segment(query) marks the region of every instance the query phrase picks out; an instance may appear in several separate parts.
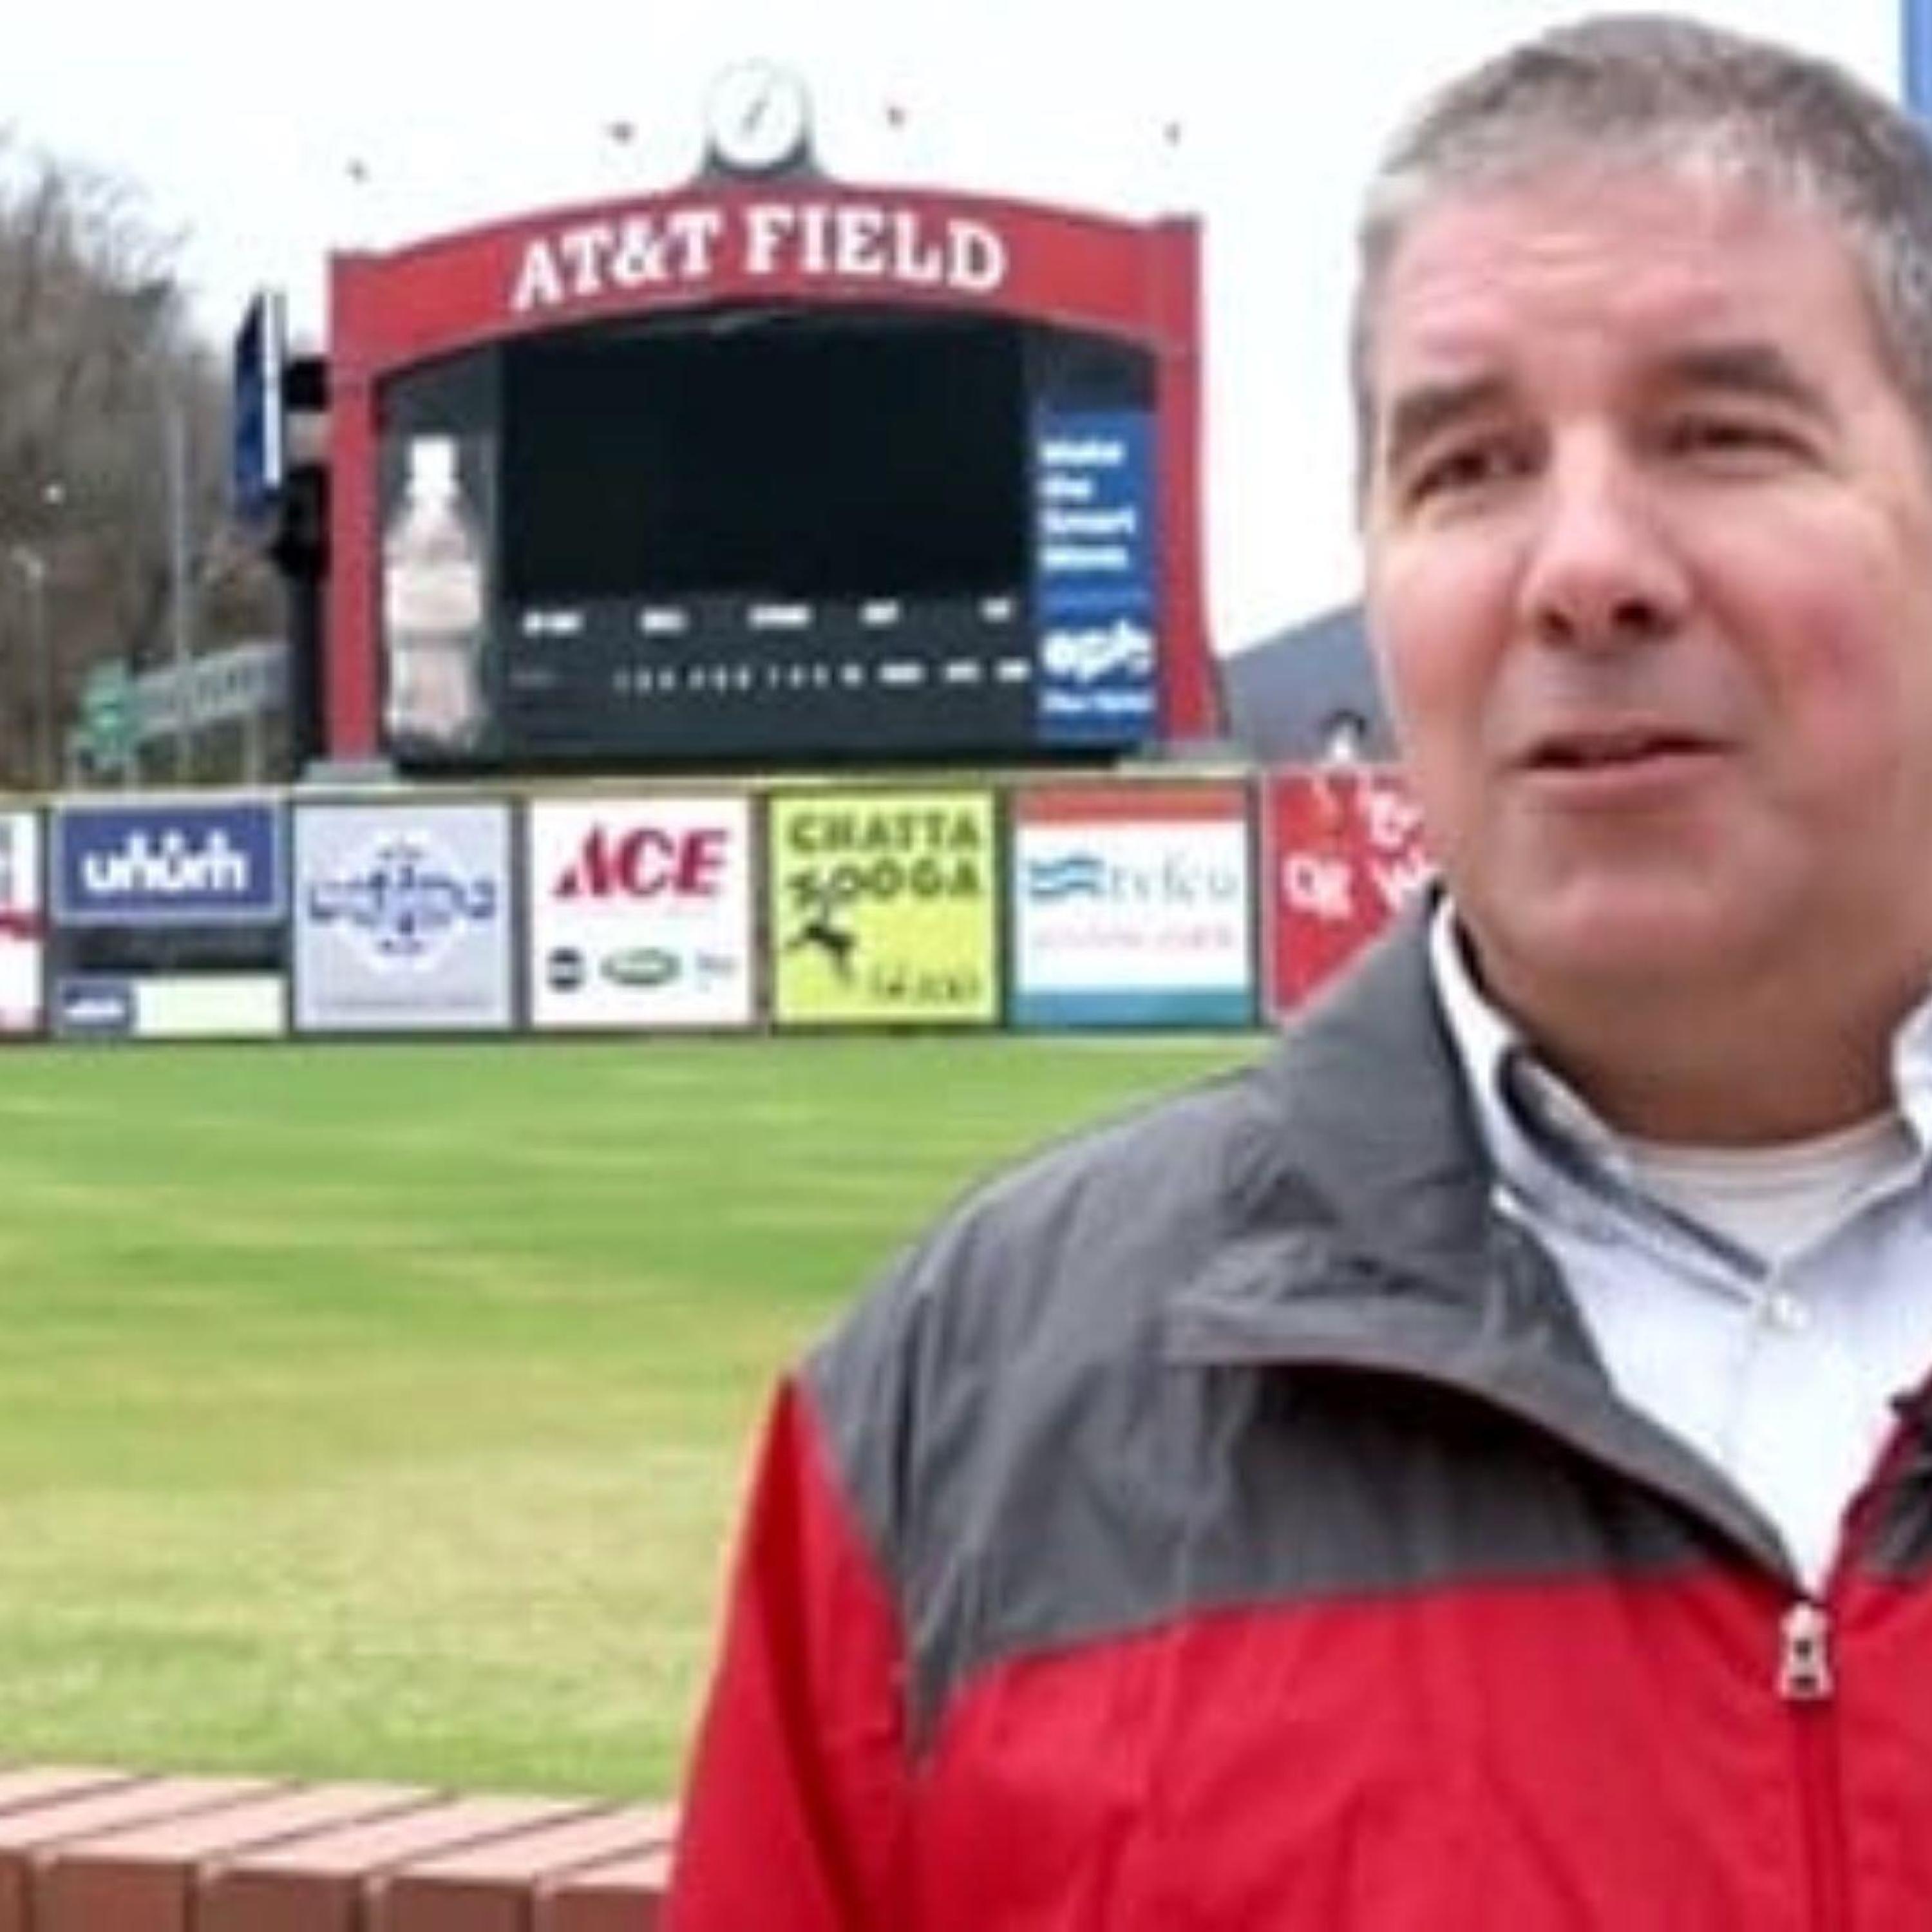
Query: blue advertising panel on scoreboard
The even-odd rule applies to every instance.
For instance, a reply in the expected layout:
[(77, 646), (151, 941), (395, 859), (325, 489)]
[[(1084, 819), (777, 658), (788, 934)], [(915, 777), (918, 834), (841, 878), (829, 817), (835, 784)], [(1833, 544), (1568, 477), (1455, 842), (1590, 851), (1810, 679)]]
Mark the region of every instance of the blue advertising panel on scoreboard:
[(1156, 728), (1157, 652), (1154, 421), (1147, 410), (1039, 410), (1033, 424), (1034, 598), (1039, 640), (1039, 736), (1045, 744), (1138, 743)]

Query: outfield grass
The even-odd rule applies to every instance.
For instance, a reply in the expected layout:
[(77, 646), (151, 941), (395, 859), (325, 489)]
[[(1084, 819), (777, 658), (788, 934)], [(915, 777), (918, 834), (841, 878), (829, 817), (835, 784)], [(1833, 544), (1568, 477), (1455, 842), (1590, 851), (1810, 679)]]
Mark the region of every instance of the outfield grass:
[(0, 1066), (0, 1756), (634, 1795), (670, 1792), (700, 1682), (750, 1436), (772, 1376), (902, 1239), (976, 1172), (1060, 1129), (1255, 1052), (1252, 1040), (837, 1040), (14, 1050)]

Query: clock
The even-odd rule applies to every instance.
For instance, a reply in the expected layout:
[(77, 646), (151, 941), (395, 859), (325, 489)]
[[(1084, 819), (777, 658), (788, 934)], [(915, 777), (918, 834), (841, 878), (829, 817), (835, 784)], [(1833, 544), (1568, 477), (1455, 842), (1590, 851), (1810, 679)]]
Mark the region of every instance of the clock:
[(751, 172), (772, 172), (802, 154), (810, 130), (810, 104), (804, 83), (796, 74), (771, 62), (752, 61), (735, 65), (721, 72), (712, 86), (707, 102), (706, 120), (710, 142), (716, 158), (730, 167)]

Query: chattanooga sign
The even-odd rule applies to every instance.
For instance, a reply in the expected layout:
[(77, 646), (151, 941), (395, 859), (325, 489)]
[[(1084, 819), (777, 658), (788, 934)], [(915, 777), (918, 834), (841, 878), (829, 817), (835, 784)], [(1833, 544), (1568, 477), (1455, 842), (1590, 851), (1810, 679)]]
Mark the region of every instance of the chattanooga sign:
[(1006, 238), (986, 220), (891, 201), (825, 198), (673, 202), (615, 216), (574, 220), (533, 236), (521, 248), (509, 303), (516, 314), (547, 313), (597, 300), (614, 292), (685, 291), (719, 280), (765, 280), (784, 286), (804, 282), (876, 283), (883, 287), (986, 296), (999, 290), (1008, 279), (1010, 255)]

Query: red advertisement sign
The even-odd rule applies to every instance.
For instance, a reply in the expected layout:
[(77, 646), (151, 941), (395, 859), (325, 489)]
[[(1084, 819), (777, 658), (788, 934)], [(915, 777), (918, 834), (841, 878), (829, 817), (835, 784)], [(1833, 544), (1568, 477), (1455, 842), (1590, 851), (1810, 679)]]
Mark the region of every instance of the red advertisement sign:
[(1342, 771), (1283, 771), (1268, 780), (1264, 814), (1267, 919), (1270, 944), (1268, 995), (1277, 1013), (1296, 1007), (1382, 931), (1394, 914), (1428, 879), (1431, 869), (1423, 847), (1420, 815), (1400, 775), (1390, 769), (1371, 767)]

